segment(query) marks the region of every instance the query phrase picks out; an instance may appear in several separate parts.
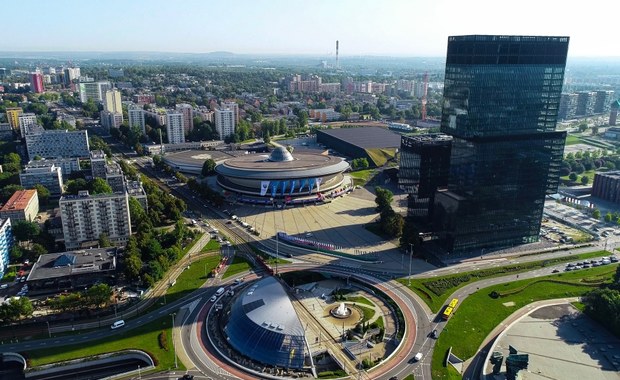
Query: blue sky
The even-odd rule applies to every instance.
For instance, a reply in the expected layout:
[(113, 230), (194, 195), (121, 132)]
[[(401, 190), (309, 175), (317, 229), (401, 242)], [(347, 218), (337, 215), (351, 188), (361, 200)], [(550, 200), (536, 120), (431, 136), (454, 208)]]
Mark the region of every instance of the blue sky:
[(586, 2), (547, 0), (454, 0), (305, 0), (100, 0), (58, 0), (50, 1), (21, 0), (2, 2), (3, 37), (0, 43), (0, 51), (141, 51), (196, 52), (229, 51), (235, 53), (266, 54), (306, 54), (334, 56), (335, 40), (340, 40), (340, 55), (445, 56), (448, 35), (483, 34), (566, 35), (571, 37), (569, 56), (620, 56), (620, 46), (617, 42), (617, 18), (620, 13), (620, 2), (613, 0), (590, 0)]

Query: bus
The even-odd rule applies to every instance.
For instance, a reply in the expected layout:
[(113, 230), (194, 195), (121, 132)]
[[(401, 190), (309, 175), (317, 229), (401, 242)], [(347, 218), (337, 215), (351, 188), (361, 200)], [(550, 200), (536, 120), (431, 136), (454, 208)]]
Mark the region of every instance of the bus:
[(447, 305), (442, 314), (442, 319), (444, 320), (448, 320), (455, 310), (458, 303), (458, 298), (457, 300), (456, 298), (451, 300), (449, 304)]

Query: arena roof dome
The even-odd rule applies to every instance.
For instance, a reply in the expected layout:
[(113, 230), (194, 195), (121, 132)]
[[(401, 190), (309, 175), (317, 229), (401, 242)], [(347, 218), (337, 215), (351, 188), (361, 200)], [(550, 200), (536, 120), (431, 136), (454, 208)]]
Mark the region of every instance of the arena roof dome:
[(242, 354), (262, 363), (280, 367), (300, 369), (304, 366), (305, 358), (308, 354), (303, 327), (295, 310), (282, 284), (273, 277), (268, 277), (257, 282), (243, 291), (234, 302), (231, 308), (230, 317), (225, 328), (231, 346)]

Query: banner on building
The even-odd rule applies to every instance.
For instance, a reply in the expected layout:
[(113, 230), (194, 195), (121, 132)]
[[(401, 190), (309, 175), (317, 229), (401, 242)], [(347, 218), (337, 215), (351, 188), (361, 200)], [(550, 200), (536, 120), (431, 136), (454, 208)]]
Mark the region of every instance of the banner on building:
[(261, 187), (260, 194), (261, 196), (265, 196), (267, 193), (269, 186), (270, 181), (261, 181)]

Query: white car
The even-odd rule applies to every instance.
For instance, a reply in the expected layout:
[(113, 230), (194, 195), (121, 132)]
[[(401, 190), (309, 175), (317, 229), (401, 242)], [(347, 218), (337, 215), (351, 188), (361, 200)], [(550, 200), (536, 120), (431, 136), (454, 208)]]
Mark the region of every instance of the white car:
[(217, 296), (213, 295), (215, 296), (213, 296), (210, 298), (210, 302), (212, 302), (212, 303), (216, 301), (217, 300)]
[(423, 355), (421, 352), (419, 352), (414, 356), (414, 360), (416, 361), (420, 361), (422, 359)]

